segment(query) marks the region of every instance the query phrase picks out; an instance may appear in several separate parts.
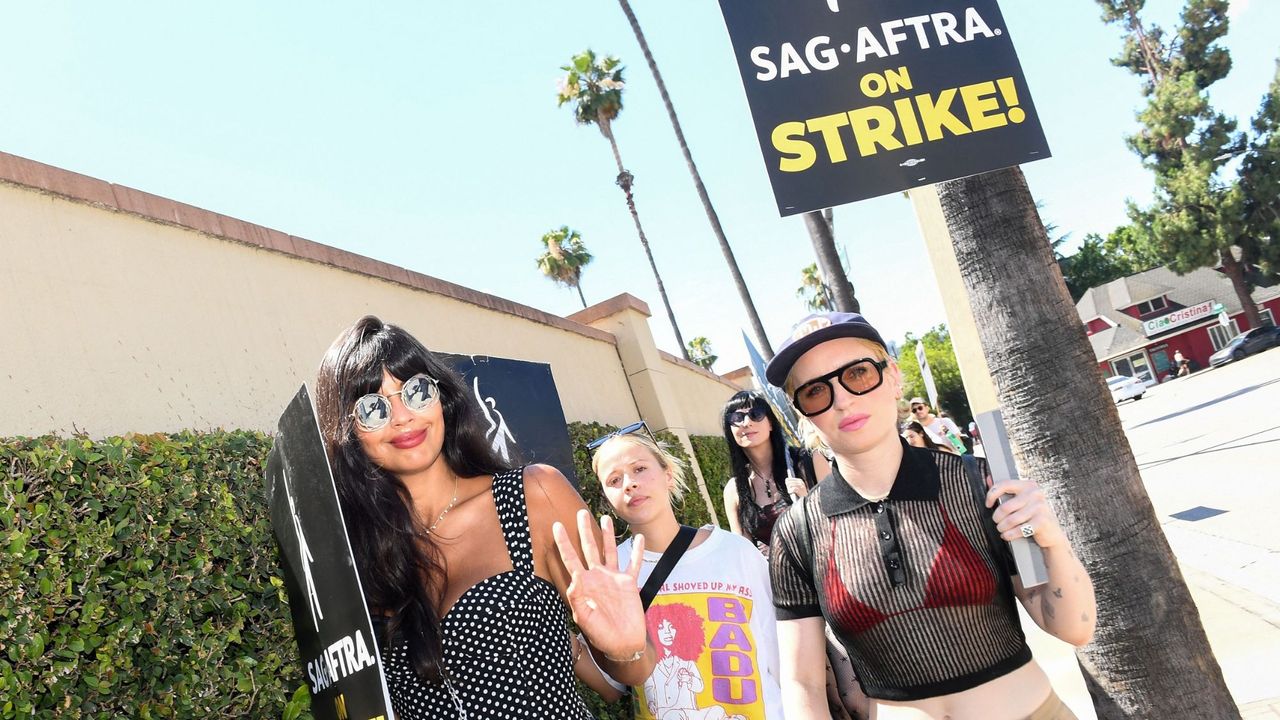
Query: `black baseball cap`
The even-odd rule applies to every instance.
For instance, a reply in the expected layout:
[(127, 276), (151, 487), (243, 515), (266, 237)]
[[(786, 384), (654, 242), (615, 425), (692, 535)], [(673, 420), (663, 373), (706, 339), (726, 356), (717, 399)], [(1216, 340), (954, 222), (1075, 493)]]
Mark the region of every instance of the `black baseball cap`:
[(828, 312), (810, 314), (797, 323), (792, 329), (790, 337), (785, 341), (766, 368), (766, 378), (773, 386), (782, 387), (794, 363), (806, 352), (817, 345), (836, 338), (849, 337), (865, 339), (887, 347), (877, 330), (859, 313)]

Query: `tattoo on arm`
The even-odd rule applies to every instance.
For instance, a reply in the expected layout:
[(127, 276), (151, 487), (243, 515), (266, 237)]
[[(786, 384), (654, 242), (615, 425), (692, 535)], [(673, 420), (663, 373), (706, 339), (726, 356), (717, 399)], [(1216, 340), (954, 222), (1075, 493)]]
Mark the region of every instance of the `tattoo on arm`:
[(1060, 587), (1053, 590), (1053, 593), (1056, 598), (1061, 599), (1063, 596), (1063, 592)]
[(1042, 604), (1042, 608), (1045, 615), (1050, 619), (1055, 619), (1055, 611), (1052, 603), (1046, 598)]

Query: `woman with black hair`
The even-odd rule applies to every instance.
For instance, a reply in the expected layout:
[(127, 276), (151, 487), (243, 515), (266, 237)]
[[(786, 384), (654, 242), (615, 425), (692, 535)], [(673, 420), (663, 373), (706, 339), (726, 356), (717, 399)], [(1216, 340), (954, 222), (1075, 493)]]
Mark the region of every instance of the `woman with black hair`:
[[(634, 570), (619, 573), (611, 521), (604, 517), (596, 530), (582, 500), (561, 473), (548, 466), (507, 467), (493, 452), (477, 410), (460, 379), (405, 330), (368, 315), (343, 332), (326, 353), (319, 371), (316, 396), (318, 414), (365, 597), (374, 621), (395, 713), (398, 718), (590, 718), (574, 688), (570, 642), (565, 632), (564, 601), (568, 602), (596, 660), (612, 676), (626, 682), (644, 682), (657, 657), (649, 643)], [(639, 541), (630, 567), (638, 569), (643, 542)], [(564, 526), (576, 524), (579, 538), (573, 541)]]
[(777, 518), (789, 508), (794, 498), (802, 497), (817, 480), (812, 453), (788, 448), (778, 422), (763, 395), (754, 391), (741, 391), (731, 397), (724, 407), (722, 417), (724, 435), (728, 446), (732, 476), (724, 489), (724, 506), (731, 530), (757, 543), (762, 549), (768, 547), (773, 525)]

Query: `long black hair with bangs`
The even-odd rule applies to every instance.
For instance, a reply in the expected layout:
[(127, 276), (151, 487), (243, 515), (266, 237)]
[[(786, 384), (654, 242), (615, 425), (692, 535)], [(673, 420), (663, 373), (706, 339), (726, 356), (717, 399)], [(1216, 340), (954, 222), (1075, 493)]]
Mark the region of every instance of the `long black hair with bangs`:
[(450, 469), (461, 477), (491, 475), (509, 469), (495, 453), (485, 433), (485, 426), (461, 379), (407, 331), (367, 315), (340, 334), (322, 359), (316, 385), (316, 407), (366, 601), (375, 617), (386, 620), (384, 642), (388, 644), (401, 637), (407, 645), (409, 663), (423, 680), (436, 682), (443, 674), (443, 642), (438, 611), (447, 573), (441, 553), (425, 533), (422, 521), (415, 516), (410, 492), (400, 479), (371, 461), (361, 447), (353, 415), (355, 401), (364, 394), (380, 392), (384, 370), (402, 381), (422, 372), (437, 380), (445, 430), (442, 454)]
[(748, 536), (754, 537), (761, 509), (755, 500), (755, 495), (750, 483), (751, 466), (745, 452), (734, 437), (730, 417), (735, 411), (749, 412), (754, 409), (763, 409), (769, 425), (769, 443), (772, 450), (772, 465), (771, 472), (777, 496), (790, 505), (790, 497), (784, 484), (787, 474), (785, 437), (772, 410), (761, 393), (754, 391), (741, 391), (732, 396), (724, 407), (722, 414), (723, 431), (729, 451), (731, 469), (739, 497), (738, 510), (740, 524)]

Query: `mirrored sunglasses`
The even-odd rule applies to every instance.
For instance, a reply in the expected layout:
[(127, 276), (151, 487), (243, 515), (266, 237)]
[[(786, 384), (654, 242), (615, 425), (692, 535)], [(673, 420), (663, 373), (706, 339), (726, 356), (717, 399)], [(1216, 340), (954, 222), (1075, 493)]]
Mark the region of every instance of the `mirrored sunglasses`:
[[(371, 392), (359, 398), (355, 403), (352, 415), (355, 419), (358, 427), (362, 430), (371, 432), (386, 426), (390, 420), (392, 411), (390, 399), (386, 396)], [(437, 401), (439, 396), (439, 386), (435, 379), (425, 374), (417, 374), (406, 380), (398, 394), (404, 406), (412, 412), (423, 412)]]
[(592, 451), (614, 438), (623, 435), (631, 434), (643, 430), (656, 445), (656, 440), (644, 421), (638, 421), (601, 436), (589, 442), (586, 446), (587, 451)]
[(834, 402), (834, 386), (831, 380), (837, 380), (844, 389), (854, 395), (864, 395), (878, 388), (883, 383), (883, 371), (887, 365), (887, 361), (878, 361), (871, 358), (861, 358), (845, 365), (825, 375), (808, 381), (798, 387), (793, 394), (792, 401), (798, 412), (807, 417), (812, 417), (820, 414), (831, 408)]
[(756, 406), (746, 410), (739, 410), (731, 412), (727, 418), (731, 426), (740, 426), (745, 424), (748, 418), (755, 423), (764, 420), (768, 411), (762, 407)]

